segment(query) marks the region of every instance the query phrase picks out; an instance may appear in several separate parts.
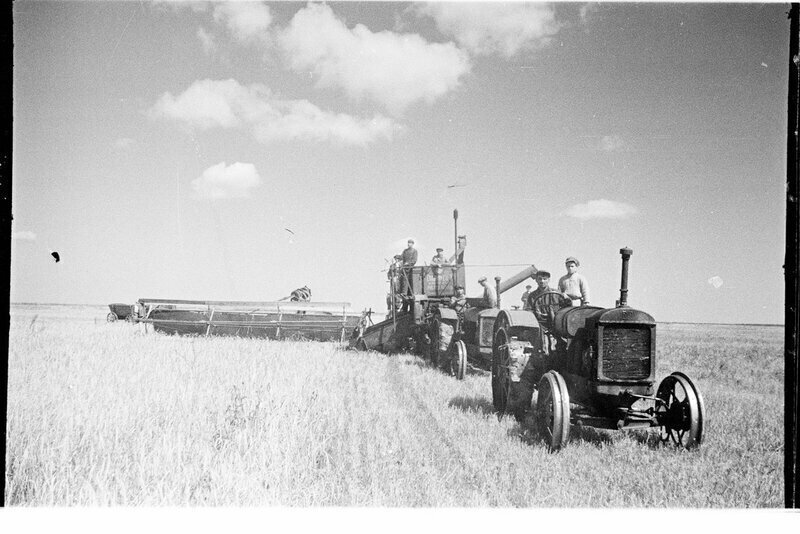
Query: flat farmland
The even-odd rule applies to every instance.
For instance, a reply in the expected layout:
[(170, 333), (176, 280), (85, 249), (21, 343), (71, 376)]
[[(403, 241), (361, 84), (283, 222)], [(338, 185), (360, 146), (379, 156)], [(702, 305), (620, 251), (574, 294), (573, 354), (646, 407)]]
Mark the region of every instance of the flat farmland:
[(783, 507), (783, 326), (660, 324), (658, 328), (658, 380), (678, 369), (689, 375), (701, 389), (706, 403), (705, 442), (699, 450), (686, 451), (660, 445), (654, 431), (618, 432), (573, 428), (567, 448), (550, 454), (528, 421), (499, 420), (491, 407), (490, 376), (475, 372), (460, 382), (432, 368), (417, 356), (348, 351), (335, 344), (163, 336), (125, 322), (106, 323), (103, 307), (15, 305), (11, 307), (5, 504), (13, 506), (160, 505), (487, 507)]

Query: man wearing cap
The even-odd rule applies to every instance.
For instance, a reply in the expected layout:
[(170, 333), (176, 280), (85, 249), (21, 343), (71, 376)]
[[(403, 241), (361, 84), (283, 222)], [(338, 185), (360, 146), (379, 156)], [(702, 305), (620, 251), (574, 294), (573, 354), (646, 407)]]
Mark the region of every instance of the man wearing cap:
[(574, 257), (568, 257), (565, 261), (565, 265), (568, 273), (561, 277), (558, 284), (558, 290), (568, 298), (571, 302), (572, 306), (589, 305), (589, 288), (588, 283), (585, 277), (577, 272), (580, 262)]
[(487, 282), (487, 278), (485, 276), (481, 276), (478, 281), (484, 288), (483, 299), (485, 305), (492, 308), (497, 306), (497, 295), (495, 289)]
[[(401, 254), (402, 260), (403, 274), (401, 281), (403, 295), (413, 295), (412, 267), (416, 264), (418, 257), (417, 251), (414, 247), (415, 242), (412, 238), (407, 241), (407, 247)], [(403, 310), (407, 311), (411, 309), (410, 302), (404, 302)]]
[(433, 272), (435, 276), (439, 276), (441, 272), (441, 266), (447, 264), (447, 259), (443, 253), (443, 248), (436, 248), (437, 254), (432, 258), (431, 263), (433, 267)]
[(458, 315), (460, 319), (463, 319), (463, 313), (467, 306), (467, 299), (465, 295), (464, 287), (459, 285), (455, 287), (455, 295), (451, 297), (449, 303), (449, 307), (455, 311)]
[(535, 298), (544, 293), (550, 291), (554, 291), (554, 289), (549, 285), (551, 276), (549, 271), (539, 270), (536, 275), (537, 289), (531, 293), (529, 297), (529, 301), (532, 302)]
[(530, 310), (530, 308), (528, 300), (530, 293), (531, 295), (531, 290), (532, 286), (530, 285), (526, 285), (526, 289), (524, 293), (523, 293), (521, 297), (521, 301), (523, 302), (523, 310)]

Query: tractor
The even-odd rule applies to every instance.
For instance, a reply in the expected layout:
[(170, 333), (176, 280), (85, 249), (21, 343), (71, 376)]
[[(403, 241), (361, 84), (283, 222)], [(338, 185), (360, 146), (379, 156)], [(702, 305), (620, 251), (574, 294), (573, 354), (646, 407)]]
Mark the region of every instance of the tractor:
[(703, 440), (704, 404), (700, 391), (690, 378), (678, 371), (666, 377), (656, 386), (656, 323), (652, 316), (627, 305), (628, 264), (633, 251), (623, 247), (620, 298), (613, 308), (565, 305), (563, 294), (554, 291), (541, 294), (530, 302), (530, 311), (504, 309), (497, 314), (493, 327), (491, 372), (493, 405), (499, 414), (512, 414), (521, 422), (530, 411), (550, 450), (557, 450), (567, 445), (571, 425), (610, 429), (660, 427), (660, 439), (688, 449), (698, 447)]

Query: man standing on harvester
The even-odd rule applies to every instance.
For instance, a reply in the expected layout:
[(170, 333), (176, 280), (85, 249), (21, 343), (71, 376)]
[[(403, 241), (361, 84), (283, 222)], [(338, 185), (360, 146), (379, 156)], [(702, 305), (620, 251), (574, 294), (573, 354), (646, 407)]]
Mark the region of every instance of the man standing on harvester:
[(439, 276), (441, 273), (441, 266), (448, 263), (447, 259), (443, 253), (443, 248), (436, 248), (437, 253), (431, 260), (431, 264), (433, 267), (433, 272), (434, 276)]
[[(409, 297), (414, 294), (412, 275), (412, 267), (416, 264), (418, 257), (417, 251), (414, 247), (415, 242), (412, 238), (407, 241), (407, 248), (403, 250), (401, 255), (402, 259), (403, 275), (401, 280), (401, 284), (403, 287), (402, 293), (405, 297)], [(411, 307), (410, 299), (404, 299), (403, 311), (410, 311)]]
[(558, 284), (558, 290), (568, 298), (571, 302), (572, 306), (589, 305), (589, 288), (588, 283), (585, 277), (577, 272), (580, 262), (574, 257), (568, 257), (565, 261), (565, 265), (568, 273), (561, 277)]

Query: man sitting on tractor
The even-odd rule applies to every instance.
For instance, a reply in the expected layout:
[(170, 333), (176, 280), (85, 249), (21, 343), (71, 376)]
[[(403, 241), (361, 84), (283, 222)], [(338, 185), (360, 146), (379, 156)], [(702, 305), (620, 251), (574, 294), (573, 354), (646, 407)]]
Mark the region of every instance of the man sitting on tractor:
[(528, 304), (530, 309), (542, 327), (543, 345), (548, 353), (555, 348), (558, 341), (554, 334), (555, 315), (562, 307), (571, 305), (571, 301), (558, 291), (549, 286), (550, 277), (550, 273), (541, 269), (536, 275), (537, 289), (529, 295)]
[(464, 313), (468, 306), (464, 287), (459, 285), (455, 289), (456, 294), (450, 298), (449, 307), (454, 310), (457, 314), (459, 322), (459, 325), (463, 324), (464, 317)]
[(570, 299), (572, 306), (588, 305), (590, 300), (588, 283), (585, 277), (577, 272), (580, 262), (574, 257), (568, 257), (565, 261), (565, 265), (568, 273), (561, 277), (559, 281), (558, 288), (565, 296)]

